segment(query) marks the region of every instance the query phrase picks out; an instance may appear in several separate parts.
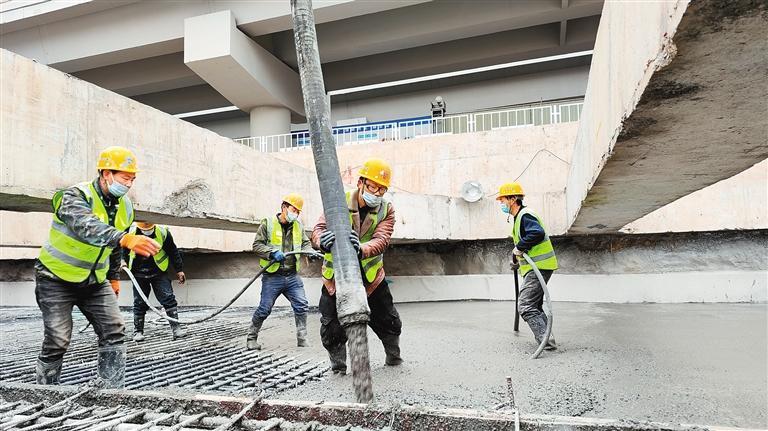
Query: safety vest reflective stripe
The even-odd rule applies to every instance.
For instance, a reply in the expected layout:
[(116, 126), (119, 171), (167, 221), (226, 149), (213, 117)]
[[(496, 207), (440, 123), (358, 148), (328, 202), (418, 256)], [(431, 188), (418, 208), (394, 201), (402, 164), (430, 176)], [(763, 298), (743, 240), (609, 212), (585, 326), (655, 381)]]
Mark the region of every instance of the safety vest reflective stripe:
[[(527, 208), (523, 208), (516, 216), (512, 234), (512, 238), (516, 244), (520, 241), (520, 233), (522, 217), (527, 214), (533, 216), (539, 223), (545, 231), (545, 236), (544, 240), (530, 249), (527, 254), (536, 264), (539, 269), (555, 270), (559, 268), (553, 246), (542, 221), (537, 215)], [(531, 265), (527, 263), (526, 259), (521, 258), (520, 263), (520, 272), (524, 275), (533, 269)]]
[[(158, 268), (162, 271), (166, 271), (169, 265), (168, 256), (163, 247), (165, 239), (167, 236), (167, 228), (155, 225), (154, 229), (155, 239), (161, 247), (157, 254), (153, 255), (153, 259)], [(136, 255), (134, 251), (131, 251), (129, 255), (129, 260), (128, 265), (131, 269)], [(137, 226), (132, 226), (128, 232), (135, 235), (137, 231)]]
[[(270, 244), (274, 246), (281, 251), (283, 250), (283, 236), (282, 225), (276, 215), (271, 219), (271, 223), (267, 222), (267, 234), (270, 239)], [(302, 244), (302, 238), (303, 227), (299, 221), (294, 221), (292, 225), (292, 251), (300, 251)], [(280, 267), (280, 263), (276, 262), (267, 268), (266, 272), (271, 273), (275, 273)], [(263, 268), (267, 266), (270, 261), (266, 259), (260, 259), (260, 266)], [(297, 255), (295, 260), (296, 264), (295, 268), (297, 272), (300, 270), (300, 259)]]
[[(68, 282), (81, 282), (87, 279), (93, 270), (98, 283), (105, 281), (109, 266), (109, 257), (112, 251), (112, 247), (92, 245), (82, 241), (59, 217), (57, 213), (63, 199), (63, 191), (57, 191), (52, 200), (53, 219), (49, 233), (49, 239), (41, 249), (39, 258), (41, 263), (56, 276)], [(105, 207), (92, 183), (84, 182), (75, 186), (82, 192), (91, 208), (92, 213), (100, 220), (105, 223), (109, 223), (109, 216)], [(117, 229), (122, 231), (128, 228), (133, 220), (133, 208), (129, 198), (123, 197), (118, 200), (118, 206), (113, 226)]]
[[(360, 260), (361, 269), (366, 280), (370, 283), (374, 280), (379, 271), (383, 266), (383, 255), (377, 255), (366, 258)], [(388, 201), (383, 200), (369, 229), (363, 235), (360, 239), (362, 244), (371, 240), (377, 226), (386, 216), (388, 212)], [(322, 269), (322, 277), (329, 280), (334, 278), (333, 258), (332, 253), (325, 253), (325, 256)], [(351, 199), (351, 195), (348, 191), (346, 195), (348, 206)], [(350, 211), (350, 224), (353, 223), (352, 213)], [(373, 215), (373, 213), (369, 213), (369, 217)]]

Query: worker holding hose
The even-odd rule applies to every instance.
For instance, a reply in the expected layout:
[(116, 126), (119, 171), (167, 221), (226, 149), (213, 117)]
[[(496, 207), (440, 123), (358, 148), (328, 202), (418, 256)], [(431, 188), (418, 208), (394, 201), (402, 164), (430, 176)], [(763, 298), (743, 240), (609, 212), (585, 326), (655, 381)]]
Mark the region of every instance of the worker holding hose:
[[(547, 317), (543, 310), (544, 291), (539, 280), (529, 264), (523, 259), (522, 254), (527, 253), (537, 266), (546, 282), (548, 282), (554, 271), (559, 268), (553, 246), (540, 217), (523, 204), (525, 195), (522, 186), (516, 182), (501, 184), (497, 199), (500, 203), (502, 212), (514, 217), (514, 223), (511, 236), (514, 242), (513, 257), (510, 263), (513, 269), (518, 267), (523, 277), (523, 285), (519, 293), (518, 304), (518, 310), (520, 315), (527, 323), (531, 329), (538, 344), (546, 335)], [(552, 350), (557, 349), (554, 337), (550, 335), (549, 340), (545, 349)]]
[[(154, 291), (155, 296), (163, 307), (167, 316), (178, 320), (178, 304), (174, 294), (171, 281), (166, 273), (171, 262), (177, 279), (182, 286), (186, 282), (186, 277), (183, 271), (183, 262), (181, 254), (173, 239), (171, 232), (166, 226), (158, 226), (152, 223), (144, 221), (137, 221), (135, 225), (128, 230), (132, 234), (144, 236), (155, 240), (161, 247), (158, 253), (151, 257), (138, 256), (134, 250), (124, 250), (124, 257), (129, 269), (134, 274), (139, 286), (134, 285), (133, 299), (134, 328), (133, 341), (140, 342), (145, 340), (144, 332), (145, 316), (150, 307), (135, 290), (141, 288), (145, 296), (149, 296), (150, 290)], [(187, 332), (178, 322), (169, 321), (173, 339), (186, 338)]]
[[(391, 183), (391, 167), (381, 159), (372, 158), (366, 161), (360, 171), (356, 190), (347, 193), (347, 202), (352, 226), (351, 241), (357, 251), (370, 311), (368, 324), (383, 343), (386, 356), (385, 365), (398, 365), (402, 363), (400, 354), (399, 339), (402, 324), (385, 277), (383, 262), (383, 254), (389, 245), (395, 224), (395, 213), (392, 203), (383, 197)], [(338, 319), (336, 304), (332, 248), (336, 235), (326, 227), (325, 217), (321, 216), (312, 233), (312, 244), (325, 253), (322, 271), (324, 285), (322, 289), (319, 307), (321, 314), (321, 340), (329, 355), (332, 371), (336, 374), (346, 374), (346, 334)]]
[(125, 361), (125, 325), (118, 306), (116, 295), (119, 291), (119, 272), (122, 259), (121, 246), (144, 256), (153, 256), (161, 249), (158, 243), (147, 237), (134, 235), (126, 232), (135, 218), (131, 201), (126, 195), (133, 183), (138, 172), (135, 154), (125, 148), (113, 146), (101, 151), (97, 165), (98, 177), (91, 182), (83, 182), (55, 193), (52, 200), (53, 219), (48, 240), (43, 247), (35, 264), (36, 280), (35, 297), (43, 315), (44, 338), (36, 366), (36, 379), (39, 384), (59, 384), (63, 358), (68, 348), (72, 333), (72, 308), (76, 305), (93, 326), (98, 338), (98, 376), (105, 387), (120, 388), (124, 386)]
[[(294, 251), (314, 251), (302, 224), (298, 219), (304, 204), (303, 198), (299, 194), (291, 193), (283, 198), (279, 213), (268, 219), (262, 219), (253, 244), (253, 250), (260, 259), (260, 266), (266, 269), (262, 279), (262, 286), (260, 304), (253, 314), (252, 321), (247, 338), (247, 350), (260, 350), (262, 346), (258, 342), (258, 335), (264, 321), (270, 314), (276, 300), (281, 294), (288, 299), (294, 312), (298, 348), (310, 346), (307, 337), (307, 321), (308, 303), (302, 280), (298, 273), (300, 269), (300, 257), (296, 255), (287, 256), (283, 253)], [(270, 265), (271, 260), (276, 262)]]

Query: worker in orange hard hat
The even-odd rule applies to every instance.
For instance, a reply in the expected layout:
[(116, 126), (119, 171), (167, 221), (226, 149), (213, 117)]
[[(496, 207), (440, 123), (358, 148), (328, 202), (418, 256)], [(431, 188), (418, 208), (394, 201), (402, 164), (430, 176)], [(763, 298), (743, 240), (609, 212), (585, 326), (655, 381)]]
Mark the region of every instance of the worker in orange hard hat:
[(288, 299), (294, 312), (296, 328), (297, 346), (302, 347), (310, 346), (307, 339), (307, 313), (309, 309), (303, 282), (298, 273), (301, 264), (300, 255), (290, 255), (286, 256), (285, 252), (298, 251), (314, 251), (302, 224), (299, 219), (305, 201), (298, 193), (291, 193), (283, 197), (279, 212), (273, 216), (262, 220), (257, 231), (253, 244), (253, 250), (260, 259), (260, 266), (266, 269), (262, 277), (262, 287), (260, 304), (253, 314), (246, 345), (248, 350), (260, 350), (261, 346), (258, 342), (258, 335), (264, 321), (270, 314), (276, 300), (281, 294)]
[[(402, 325), (399, 314), (394, 305), (392, 296), (384, 274), (383, 255), (389, 245), (395, 224), (395, 213), (392, 203), (384, 196), (391, 184), (392, 169), (384, 160), (373, 158), (366, 161), (360, 170), (356, 190), (347, 193), (346, 197), (352, 226), (351, 241), (357, 251), (360, 262), (363, 281), (368, 297), (368, 304), (370, 308), (369, 325), (381, 340), (386, 354), (385, 364), (392, 366), (401, 364), (399, 339)], [(335, 233), (328, 229), (323, 215), (313, 229), (312, 240), (314, 246), (325, 253), (322, 273), (324, 285), (322, 289), (319, 307), (322, 316), (321, 325), (321, 339), (329, 355), (332, 371), (338, 374), (346, 374), (346, 334), (338, 319), (336, 304), (333, 259), (331, 249), (335, 241)]]
[(80, 183), (55, 193), (52, 201), (53, 219), (48, 240), (42, 248), (36, 264), (36, 298), (43, 315), (44, 327), (44, 339), (36, 368), (37, 382), (41, 384), (58, 384), (64, 355), (69, 345), (72, 329), (72, 307), (77, 306), (93, 326), (98, 336), (98, 375), (105, 387), (123, 387), (125, 367), (124, 324), (117, 301), (120, 286), (121, 246), (144, 256), (153, 256), (161, 248), (153, 239), (126, 233), (134, 219), (133, 205), (126, 195), (132, 185), (138, 172), (136, 156), (126, 148), (114, 146), (102, 150), (97, 163), (98, 177), (93, 181)]
[[(525, 194), (521, 185), (516, 182), (501, 184), (497, 199), (500, 203), (502, 212), (514, 217), (514, 223), (511, 235), (514, 242), (513, 257), (510, 263), (513, 270), (519, 269), (523, 277), (523, 285), (519, 293), (518, 304), (519, 315), (524, 319), (531, 329), (537, 342), (540, 343), (545, 335), (547, 324), (547, 317), (543, 310), (544, 291), (531, 265), (524, 261), (522, 254), (526, 253), (534, 262), (547, 283), (554, 272), (559, 267), (552, 243), (541, 219), (537, 214), (524, 205)], [(544, 349), (553, 350), (557, 347), (553, 336), (549, 336), (549, 342)]]

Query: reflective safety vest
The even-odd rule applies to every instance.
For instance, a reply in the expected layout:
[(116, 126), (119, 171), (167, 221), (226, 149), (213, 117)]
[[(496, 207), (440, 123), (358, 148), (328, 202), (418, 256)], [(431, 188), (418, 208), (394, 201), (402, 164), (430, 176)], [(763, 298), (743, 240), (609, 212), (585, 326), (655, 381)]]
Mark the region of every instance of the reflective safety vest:
[[(281, 251), (283, 250), (283, 237), (282, 226), (277, 216), (274, 216), (270, 223), (267, 223), (267, 234), (270, 239), (270, 244), (274, 246)], [(293, 251), (300, 251), (302, 246), (302, 237), (303, 227), (299, 221), (294, 221), (292, 225), (292, 233)], [(266, 272), (271, 273), (275, 273), (280, 267), (280, 263), (276, 262), (267, 268)], [(267, 259), (260, 259), (260, 264), (262, 268), (266, 267), (270, 261)], [(295, 266), (297, 273), (300, 269), (300, 260), (298, 254), (296, 257), (296, 266)]]
[[(379, 269), (383, 268), (383, 254), (360, 259), (361, 270), (368, 283), (372, 283), (375, 279)], [(376, 226), (385, 218), (388, 212), (388, 201), (382, 200), (377, 212), (372, 211), (367, 214), (367, 218), (372, 218), (373, 221), (370, 227), (360, 238), (361, 245), (371, 240), (375, 231)], [(322, 275), (325, 279), (330, 280), (334, 278), (333, 258), (332, 253), (325, 253), (322, 269)], [(346, 197), (347, 205), (349, 206), (351, 198), (350, 192), (346, 192)], [(351, 211), (350, 214), (350, 223), (353, 224), (353, 219)]]
[[(109, 257), (112, 252), (112, 248), (107, 246), (95, 246), (82, 241), (57, 215), (63, 196), (64, 191), (59, 191), (54, 194), (52, 201), (53, 211), (53, 220), (49, 234), (49, 239), (41, 249), (39, 260), (45, 267), (62, 280), (75, 283), (84, 282), (93, 271), (98, 283), (105, 281), (109, 268)], [(120, 231), (124, 231), (132, 224), (134, 217), (133, 205), (127, 196), (119, 197), (117, 213), (113, 224), (110, 223), (107, 211), (98, 193), (92, 183), (85, 182), (75, 185), (83, 193), (94, 215), (105, 224), (109, 224)]]
[[(544, 240), (530, 249), (527, 253), (530, 258), (534, 261), (539, 269), (554, 270), (558, 269), (558, 264), (552, 244), (541, 219), (533, 212), (526, 207), (520, 210), (515, 218), (512, 237), (516, 245), (520, 240), (520, 228), (523, 215), (529, 214), (535, 218), (545, 231), (545, 236)], [(522, 256), (519, 257), (520, 263), (520, 272), (524, 275), (533, 269)]]
[[(169, 257), (162, 247), (167, 236), (167, 228), (155, 225), (154, 228), (155, 239), (161, 247), (157, 254), (153, 256), (155, 263), (160, 270), (164, 272), (168, 269), (169, 263)], [(136, 255), (134, 251), (130, 251), (129, 257), (128, 268), (133, 270), (132, 265)], [(136, 234), (137, 230), (137, 226), (132, 226), (130, 230), (130, 234)]]

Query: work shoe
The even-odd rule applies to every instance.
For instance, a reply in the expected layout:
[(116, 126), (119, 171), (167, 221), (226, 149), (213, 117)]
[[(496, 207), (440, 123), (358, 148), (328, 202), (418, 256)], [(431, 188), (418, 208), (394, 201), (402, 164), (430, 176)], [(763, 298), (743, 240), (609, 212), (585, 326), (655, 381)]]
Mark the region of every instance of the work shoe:
[(399, 336), (388, 336), (382, 339), (382, 341), (386, 356), (385, 360), (385, 364), (389, 366), (396, 366), (402, 364), (403, 361), (400, 355)]
[(37, 384), (46, 385), (58, 385), (60, 382), (61, 369), (62, 367), (63, 359), (49, 363), (44, 362), (39, 359), (37, 360), (36, 369), (36, 380)]
[(264, 320), (254, 316), (249, 331), (247, 338), (247, 350), (261, 350), (262, 346), (257, 342), (259, 332), (262, 326)]
[(309, 343), (307, 339), (307, 314), (295, 314), (295, 319), (297, 339), (297, 347), (309, 347)]
[(342, 343), (328, 350), (329, 358), (331, 365), (331, 369), (334, 375), (335, 374), (345, 375), (347, 371), (346, 359), (347, 357), (346, 347), (346, 343)]
[(98, 353), (98, 375), (104, 388), (115, 388), (119, 389), (124, 387), (126, 359), (126, 349), (123, 343), (118, 345), (111, 345), (99, 348)]
[(140, 314), (134, 314), (133, 322), (134, 326), (134, 334), (132, 338), (134, 342), (139, 342), (144, 341), (145, 338), (143, 334), (144, 330), (145, 320), (145, 314), (138, 315)]
[[(169, 324), (172, 330), (173, 340), (186, 337), (187, 333), (180, 323), (169, 321)], [(166, 310), (166, 315), (171, 318), (178, 320), (178, 313), (177, 308), (171, 308)]]

